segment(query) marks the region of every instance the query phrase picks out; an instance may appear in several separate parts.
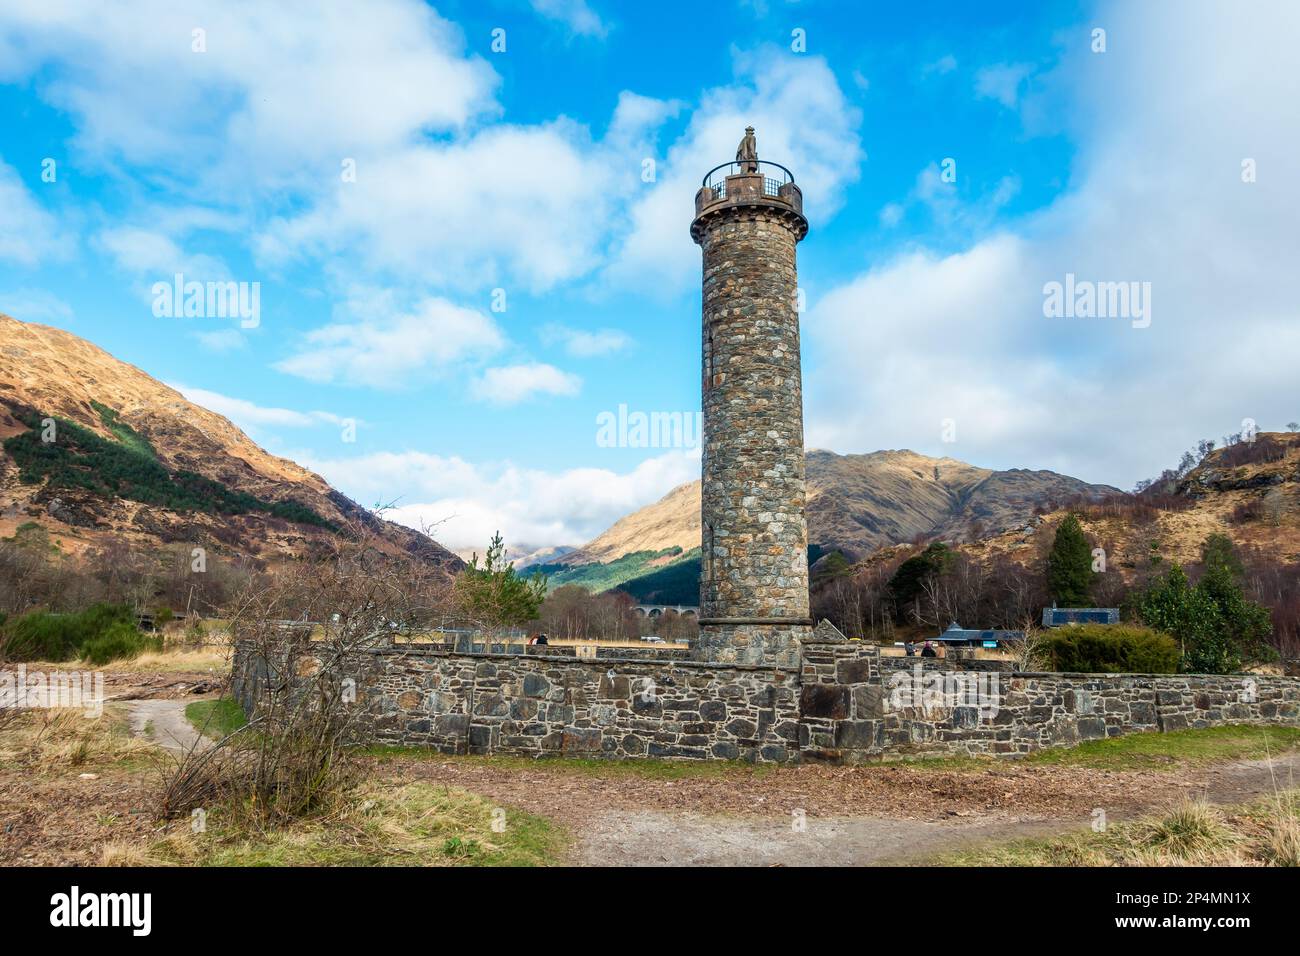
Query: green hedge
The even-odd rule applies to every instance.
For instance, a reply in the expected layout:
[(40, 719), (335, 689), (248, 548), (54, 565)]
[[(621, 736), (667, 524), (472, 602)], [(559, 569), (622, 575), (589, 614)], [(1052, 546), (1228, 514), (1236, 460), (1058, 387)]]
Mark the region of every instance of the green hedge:
[(114, 623), (103, 633), (86, 641), (81, 648), (81, 658), (85, 663), (93, 665), (103, 665), (115, 660), (124, 659), (134, 659), (147, 650), (162, 651), (162, 639), (141, 634), (132, 624)]
[(1119, 625), (1076, 624), (1053, 629), (1045, 639), (1045, 650), (1055, 671), (1089, 673), (1175, 673), (1178, 669), (1180, 654), (1176, 641), (1168, 634), (1139, 626)]
[(102, 663), (125, 656), (136, 656), (140, 651), (161, 643), (144, 638), (136, 629), (132, 610), (126, 606), (99, 604), (77, 613), (61, 614), (39, 611), (32, 611), (8, 620), (0, 630), (0, 655), (12, 660), (62, 662), (82, 657), (88, 647), (98, 658), (90, 663)]

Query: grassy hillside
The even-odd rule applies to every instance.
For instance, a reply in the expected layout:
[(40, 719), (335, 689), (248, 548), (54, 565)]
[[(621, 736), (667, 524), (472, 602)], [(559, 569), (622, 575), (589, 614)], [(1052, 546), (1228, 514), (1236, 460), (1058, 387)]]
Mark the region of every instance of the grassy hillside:
[(29, 429), (4, 441), (4, 448), (18, 466), (20, 480), (28, 485), (44, 482), (48, 488), (82, 489), (105, 498), (120, 498), (178, 511), (198, 511), (216, 514), (266, 513), (290, 521), (333, 529), (331, 524), (307, 507), (295, 501), (269, 502), (244, 492), (235, 491), (217, 481), (186, 470), (169, 471), (161, 462), (149, 441), (119, 420), (115, 411), (96, 402), (95, 408), (116, 439), (111, 441), (65, 418), (54, 417), (54, 441), (44, 441), (42, 420), (35, 411), (16, 412), (15, 417)]
[[(638, 551), (624, 555), (610, 562), (573, 565), (558, 563), (530, 565), (523, 573), (530, 574), (538, 572), (547, 575), (549, 588), (552, 590), (563, 585), (576, 584), (594, 593), (610, 590), (631, 580), (639, 578), (683, 553), (680, 546), (656, 551)], [(696, 575), (698, 581), (698, 549), (696, 549)]]

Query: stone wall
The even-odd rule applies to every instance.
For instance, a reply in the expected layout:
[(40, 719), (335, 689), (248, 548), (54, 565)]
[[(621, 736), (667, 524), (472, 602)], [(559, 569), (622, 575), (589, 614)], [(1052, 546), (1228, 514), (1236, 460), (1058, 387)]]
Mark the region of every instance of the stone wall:
[[(539, 654), (465, 654), (427, 646), (397, 647), (365, 651), (341, 678), (356, 680), (356, 705), (363, 711), (358, 726), (364, 739), (380, 743), (425, 746), (447, 753), (504, 753), (537, 756), (556, 754), (615, 758), (656, 757), (785, 762), (798, 757), (797, 673), (742, 665), (717, 666), (686, 660), (587, 660)], [(236, 648), (234, 694), (250, 712), (266, 688), (267, 668), (244, 643)], [(272, 669), (279, 671), (311, 672), (320, 663), (307, 652), (305, 657)]]
[[(1300, 725), (1300, 678), (1245, 675), (1097, 675), (1001, 672), (961, 668), (962, 661), (879, 657), (875, 646), (831, 637), (824, 626), (802, 644), (799, 669), (679, 660), (667, 651), (662, 658), (581, 659), (530, 647), (527, 653), (464, 653), (443, 645), (395, 646), (362, 653), (339, 679), (355, 679), (360, 736), (374, 742), (430, 747), (446, 753), (503, 753), (536, 756), (560, 754), (620, 759), (649, 757), (787, 762), (818, 760), (850, 763), (920, 753), (1014, 755), (1137, 731), (1164, 731), (1238, 723)], [(307, 644), (298, 644), (299, 659), (266, 663), (241, 641), (234, 660), (234, 694), (251, 713), (271, 685), (267, 673), (310, 673), (320, 666)]]
[(869, 677), (835, 684), (839, 697), (809, 702), (807, 683), (801, 719), (810, 736), (802, 739), (805, 756), (853, 763), (882, 756), (929, 753), (1015, 755), (1135, 732), (1179, 730), (1229, 724), (1277, 724), (1300, 726), (1300, 680), (1289, 677), (1241, 675), (1102, 675), (996, 671), (944, 666), (944, 661), (903, 659), (910, 667), (897, 666), (897, 657), (877, 660)]

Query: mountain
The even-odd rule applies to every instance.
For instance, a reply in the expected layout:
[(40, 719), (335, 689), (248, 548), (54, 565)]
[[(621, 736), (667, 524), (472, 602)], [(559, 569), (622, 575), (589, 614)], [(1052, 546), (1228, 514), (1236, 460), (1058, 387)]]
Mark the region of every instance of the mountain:
[(66, 553), (79, 552), (112, 538), (145, 548), (180, 542), (212, 547), (223, 553), (269, 562), (301, 556), (351, 522), (367, 526), (391, 554), (411, 554), (454, 573), (462, 561), (423, 534), (378, 518), (299, 465), (267, 453), (225, 418), (186, 400), (181, 394), (70, 332), (0, 316), (0, 537), (12, 537), (19, 527), (36, 521)]
[[(1116, 488), (1088, 483), (1049, 471), (995, 470), (977, 467), (951, 458), (933, 458), (905, 450), (880, 451), (868, 454), (842, 455), (823, 450), (809, 450), (806, 460), (809, 536), (814, 555), (839, 550), (851, 558), (864, 556), (879, 548), (923, 537), (962, 542), (1024, 525), (1040, 505), (1080, 497), (1099, 498), (1120, 493)], [(700, 481), (680, 485), (657, 502), (624, 517), (591, 542), (546, 567), (558, 584), (574, 580), (580, 567), (624, 562), (636, 577), (689, 557), (700, 545)], [(644, 561), (631, 568), (630, 556), (645, 555)]]
[(701, 482), (697, 480), (676, 487), (657, 502), (625, 516), (596, 538), (582, 547), (568, 552), (555, 563), (561, 566), (572, 566), (611, 562), (632, 553), (644, 551), (658, 552), (678, 548), (684, 551), (699, 547), (701, 540)]

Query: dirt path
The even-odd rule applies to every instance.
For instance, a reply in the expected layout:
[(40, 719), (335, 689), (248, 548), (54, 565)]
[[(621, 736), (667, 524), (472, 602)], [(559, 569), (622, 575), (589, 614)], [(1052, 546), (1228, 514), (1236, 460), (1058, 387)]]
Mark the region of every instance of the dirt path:
[(883, 818), (844, 817), (806, 820), (803, 830), (796, 829), (792, 821), (762, 821), (704, 816), (690, 813), (668, 814), (652, 811), (598, 814), (580, 833), (571, 861), (586, 866), (667, 866), (690, 865), (725, 866), (858, 866), (899, 863), (977, 842), (1048, 834), (1078, 827), (1080, 821), (991, 821), (934, 823)]
[(1117, 820), (1164, 808), (1185, 798), (1203, 798), (1215, 803), (1240, 803), (1300, 783), (1300, 753), (1267, 761), (1242, 761), (1177, 771), (1105, 771), (1079, 767), (1002, 764), (975, 771), (934, 771), (897, 766), (843, 767), (802, 766), (761, 773), (744, 771), (664, 780), (627, 773), (586, 773), (538, 764), (496, 764), (482, 759), (402, 760), (383, 768), (385, 773), (453, 785), (558, 821), (576, 836), (569, 860), (576, 864), (604, 866), (729, 865), (877, 865), (906, 863), (979, 842), (1043, 836), (1089, 827), (1097, 808)]
[(146, 699), (132, 701), (130, 705), (130, 722), (132, 731), (136, 736), (148, 739), (169, 750), (186, 754), (194, 749), (208, 746), (211, 742), (201, 736), (185, 716), (186, 700)]

